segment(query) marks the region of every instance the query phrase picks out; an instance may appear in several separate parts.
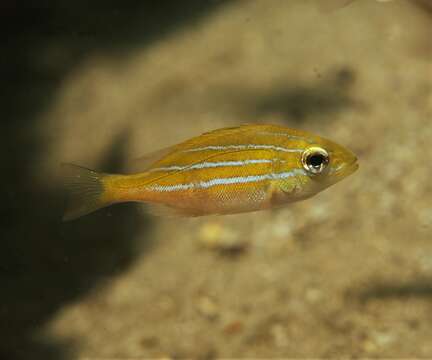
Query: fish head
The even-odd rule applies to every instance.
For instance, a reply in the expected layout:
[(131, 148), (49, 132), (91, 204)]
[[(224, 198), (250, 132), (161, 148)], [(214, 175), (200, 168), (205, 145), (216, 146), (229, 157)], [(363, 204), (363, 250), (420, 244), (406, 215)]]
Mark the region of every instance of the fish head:
[(287, 175), (281, 177), (278, 183), (287, 200), (295, 200), (307, 198), (312, 196), (338, 182), (355, 172), (358, 168), (357, 157), (348, 149), (332, 141), (316, 136), (309, 136), (303, 140), (297, 141), (300, 146), (296, 145), (296, 152), (284, 155), (288, 158), (283, 161), (278, 173)]

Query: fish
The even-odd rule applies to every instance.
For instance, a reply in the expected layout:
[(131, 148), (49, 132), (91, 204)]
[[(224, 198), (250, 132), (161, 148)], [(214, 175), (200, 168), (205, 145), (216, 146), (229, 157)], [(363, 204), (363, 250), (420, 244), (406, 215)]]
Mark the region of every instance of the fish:
[(355, 172), (358, 167), (357, 157), (348, 149), (332, 141), (306, 131), (293, 129), (280, 125), (258, 124), (245, 124), (239, 126), (219, 129), (208, 132), (167, 148), (158, 151), (141, 159), (142, 169), (129, 174), (112, 174), (99, 172), (72, 164), (64, 164), (65, 184), (70, 197), (62, 220), (72, 220), (104, 207), (121, 202), (146, 202), (151, 213), (159, 215), (195, 217), (195, 216), (235, 214), (280, 207), (289, 203), (309, 198), (338, 182)]

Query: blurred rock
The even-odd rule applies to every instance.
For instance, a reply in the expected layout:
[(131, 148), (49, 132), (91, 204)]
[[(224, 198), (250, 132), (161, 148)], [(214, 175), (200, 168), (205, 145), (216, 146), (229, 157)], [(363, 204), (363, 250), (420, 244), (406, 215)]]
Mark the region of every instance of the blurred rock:
[(223, 330), (225, 334), (230, 335), (235, 335), (243, 331), (244, 326), (243, 322), (239, 320), (235, 320), (235, 321), (230, 322), (224, 326)]
[(237, 253), (243, 251), (248, 247), (249, 243), (243, 235), (238, 231), (233, 230), (233, 229), (223, 225), (223, 223), (211, 222), (207, 222), (200, 227), (198, 231), (198, 240), (200, 244), (209, 249), (219, 251), (223, 253)]
[(271, 327), (270, 331), (274, 341), (276, 347), (282, 348), (287, 346), (289, 342), (289, 341), (288, 337), (286, 333), (286, 329), (280, 324), (276, 324)]
[(200, 314), (209, 319), (214, 319), (218, 317), (219, 315), (219, 308), (214, 300), (213, 301), (210, 297), (204, 296), (202, 296), (198, 298), (197, 303), (197, 308), (200, 313)]
[(306, 301), (310, 303), (315, 303), (319, 302), (322, 298), (323, 296), (322, 291), (316, 288), (310, 288), (306, 290), (305, 298), (306, 296)]

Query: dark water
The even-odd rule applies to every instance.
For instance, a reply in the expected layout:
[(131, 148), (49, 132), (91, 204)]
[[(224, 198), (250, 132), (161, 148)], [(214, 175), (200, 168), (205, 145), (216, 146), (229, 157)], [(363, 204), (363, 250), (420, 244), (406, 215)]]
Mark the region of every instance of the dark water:
[[(1, 221), (2, 235), (0, 270), (2, 297), (0, 315), (0, 357), (6, 359), (51, 359), (68, 358), (70, 344), (39, 341), (34, 334), (64, 305), (80, 298), (106, 280), (127, 268), (134, 259), (134, 233), (151, 225), (141, 217), (137, 218), (136, 209), (132, 206), (112, 210), (109, 222), (103, 213), (74, 225), (60, 223), (65, 199), (59, 188), (35, 188), (33, 177), (40, 155), (45, 152), (46, 140), (38, 134), (36, 120), (41, 121), (39, 115), (50, 106), (62, 81), (82, 61), (96, 52), (105, 54), (120, 53), (136, 47), (142, 48), (199, 19), (227, 1), (201, 1), (189, 0), (180, 2), (125, 1), (120, 5), (111, 1), (80, 1), (4, 2), (0, 5), (4, 44), (0, 62), (3, 75), (2, 146), (4, 176), (0, 179), (4, 190)], [(124, 160), (123, 151), (129, 138), (126, 131), (114, 140), (100, 166), (107, 171), (121, 172)]]

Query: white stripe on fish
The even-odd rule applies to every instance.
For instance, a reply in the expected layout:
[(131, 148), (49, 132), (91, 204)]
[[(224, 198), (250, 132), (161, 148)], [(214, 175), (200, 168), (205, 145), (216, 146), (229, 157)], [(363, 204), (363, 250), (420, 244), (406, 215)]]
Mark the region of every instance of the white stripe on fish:
[(228, 150), (232, 149), (237, 150), (252, 149), (256, 150), (263, 149), (267, 149), (284, 152), (303, 152), (305, 149), (295, 148), (287, 148), (273, 145), (249, 144), (244, 145), (225, 145), (219, 146), (213, 145), (202, 147), (183, 150), (182, 152), (194, 152), (210, 150)]
[(206, 181), (195, 182), (182, 184), (168, 185), (155, 185), (149, 186), (149, 190), (164, 192), (183, 190), (196, 189), (206, 189), (214, 186), (221, 185), (239, 184), (246, 183), (257, 182), (267, 180), (275, 180), (287, 178), (300, 175), (307, 176), (305, 170), (301, 169), (295, 169), (286, 172), (278, 173), (274, 173), (259, 175), (255, 175), (239, 177), (217, 178)]
[(161, 167), (150, 169), (150, 172), (164, 171), (179, 170), (177, 171), (188, 169), (201, 169), (221, 167), (229, 167), (242, 166), (252, 164), (261, 164), (277, 162), (285, 162), (284, 160), (276, 159), (246, 159), (248, 160), (234, 161), (207, 162), (203, 162), (191, 165), (176, 166), (176, 165), (164, 167)]

